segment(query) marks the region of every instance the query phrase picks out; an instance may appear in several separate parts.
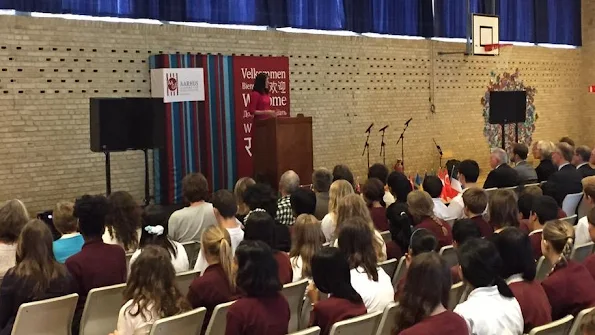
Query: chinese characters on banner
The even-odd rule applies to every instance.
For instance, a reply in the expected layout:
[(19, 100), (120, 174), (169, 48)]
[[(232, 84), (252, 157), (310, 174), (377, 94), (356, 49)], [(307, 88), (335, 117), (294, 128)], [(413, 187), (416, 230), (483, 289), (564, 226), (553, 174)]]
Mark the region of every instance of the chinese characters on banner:
[(250, 103), (250, 93), (253, 88), (254, 80), (258, 73), (264, 72), (268, 74), (269, 82), (269, 91), (271, 98), (271, 109), (277, 111), (280, 117), (291, 115), (290, 114), (289, 59), (286, 57), (264, 57), (242, 56), (234, 56), (233, 61), (236, 137), (237, 171), (238, 178), (253, 175), (252, 152), (251, 153), (252, 144), (252, 135), (253, 117), (248, 112), (248, 107)]

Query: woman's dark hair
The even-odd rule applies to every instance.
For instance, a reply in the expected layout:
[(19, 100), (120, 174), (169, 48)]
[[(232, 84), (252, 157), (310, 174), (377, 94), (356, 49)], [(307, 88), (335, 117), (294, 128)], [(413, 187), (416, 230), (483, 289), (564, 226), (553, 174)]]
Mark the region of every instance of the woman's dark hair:
[(311, 264), (312, 270), (312, 277), (317, 288), (323, 293), (330, 294), (334, 297), (345, 299), (354, 303), (362, 303), (362, 298), (355, 290), (351, 284), (349, 263), (346, 256), (339, 249), (331, 247), (324, 247), (313, 256)]
[(244, 240), (239, 245), (236, 250), (237, 269), (238, 267), (236, 283), (239, 288), (249, 297), (261, 297), (272, 296), (281, 290), (282, 286), (278, 276), (278, 265), (269, 246), (261, 241), (256, 241)]
[(451, 285), (451, 277), (450, 270), (444, 260), (436, 253), (425, 253), (414, 258), (408, 270), (405, 285), (399, 299), (396, 314), (396, 333), (408, 328), (418, 323), (431, 315), (435, 308), (440, 305), (447, 307)]
[(376, 237), (369, 228), (368, 223), (362, 218), (358, 217), (354, 217), (348, 219), (341, 223), (341, 227), (338, 238), (338, 247), (347, 257), (351, 269), (356, 268), (361, 266), (368, 275), (368, 277), (374, 281), (378, 281), (378, 273), (377, 268), (378, 260), (373, 241)]
[(391, 239), (403, 250), (407, 250), (409, 248), (409, 244), (412, 232), (412, 221), (407, 212), (407, 207), (406, 203), (401, 203), (395, 202), (388, 207), (386, 213), (389, 224), (389, 230), (391, 235)]
[[(172, 254), (174, 258), (177, 257), (177, 252), (176, 248), (168, 237), (168, 216), (164, 211), (151, 208), (147, 208), (143, 215), (143, 225), (139, 244), (139, 248), (142, 249), (150, 245), (154, 245), (159, 246), (167, 250)], [(149, 233), (146, 228), (150, 226), (154, 227), (157, 226), (162, 226), (164, 229), (163, 234), (159, 235)]]
[(425, 253), (434, 251), (434, 252), (438, 251), (438, 242), (434, 234), (427, 230), (423, 228), (419, 228), (414, 231), (411, 235), (409, 245), (411, 256), (416, 256)]
[(17, 243), (16, 256), (16, 264), (14, 268), (10, 270), (14, 273), (18, 280), (27, 282), (31, 284), (32, 290), (25, 293), (36, 299), (43, 299), (46, 292), (50, 287), (51, 283), (59, 278), (67, 276), (67, 271), (65, 267), (56, 261), (53, 251), (53, 238), (51, 232), (46, 224), (42, 220), (35, 219), (30, 221), (23, 227)]
[(258, 73), (254, 81), (253, 91), (255, 91), (261, 94), (268, 94), (269, 90), (266, 86), (266, 81), (268, 77), (267, 73), (262, 72)]
[(272, 188), (267, 184), (261, 183), (257, 183), (250, 186), (249, 185), (244, 194), (244, 202), (250, 210), (254, 210), (259, 208), (265, 210), (272, 218), (276, 217), (277, 205), (277, 198), (274, 193)]
[(353, 187), (354, 185), (354, 177), (351, 171), (348, 166), (344, 165), (336, 165), (333, 169), (332, 173), (333, 175), (333, 182), (337, 180), (345, 180), (349, 182)]
[(406, 203), (408, 194), (413, 191), (413, 188), (410, 181), (404, 174), (399, 172), (394, 171), (388, 176), (387, 183), (390, 190), (394, 195), (397, 202)]
[(98, 237), (101, 238), (104, 232), (105, 226), (105, 219), (109, 209), (108, 200), (102, 195), (93, 196), (89, 195), (85, 195), (76, 200), (73, 215), (78, 218), (79, 224), (79, 228), (83, 236), (87, 238), (94, 238)]
[(268, 213), (260, 211), (253, 211), (248, 216), (245, 224), (244, 235), (244, 240), (261, 241), (267, 244), (270, 248), (274, 250), (276, 249), (275, 229), (275, 221)]
[(463, 277), (467, 282), (475, 288), (487, 287), (496, 285), (500, 294), (505, 297), (512, 298), (514, 295), (500, 274), (502, 267), (502, 260), (496, 248), (492, 242), (484, 239), (471, 239), (457, 249), (459, 263), (462, 269)]
[(510, 227), (495, 235), (493, 241), (498, 250), (503, 263), (500, 272), (500, 276), (505, 279), (516, 274), (522, 274), (523, 279), (527, 281), (534, 281), (536, 274), (536, 265), (530, 240), (528, 235), (517, 228)]
[(138, 246), (138, 230), (142, 225), (142, 211), (140, 207), (129, 192), (121, 191), (110, 194), (108, 198), (109, 206), (109, 211), (106, 217), (106, 227), (109, 234), (112, 238), (116, 238), (123, 246), (125, 250), (135, 250)]
[(368, 207), (372, 207), (373, 202), (379, 202), (382, 207), (387, 207), (383, 199), (385, 193), (384, 189), (384, 185), (379, 179), (375, 178), (369, 178), (363, 186), (362, 191), (365, 200)]

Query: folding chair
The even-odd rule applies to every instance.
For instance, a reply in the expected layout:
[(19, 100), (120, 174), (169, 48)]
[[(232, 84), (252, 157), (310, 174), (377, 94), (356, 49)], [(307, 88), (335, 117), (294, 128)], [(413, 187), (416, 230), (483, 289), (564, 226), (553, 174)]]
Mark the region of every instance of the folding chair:
[[(585, 197), (584, 196), (582, 197), (577, 209), (577, 218), (581, 218), (586, 216), (587, 215), (589, 210), (589, 206), (586, 201)], [(569, 213), (565, 213), (568, 215), (569, 215)]]
[(192, 241), (190, 242), (186, 242), (182, 243), (186, 251), (188, 257), (190, 270), (191, 269), (193, 269), (195, 265), (198, 258), (198, 256), (201, 247), (200, 242), (196, 241)]
[(395, 288), (397, 284), (402, 277), (405, 276), (406, 272), (406, 263), (405, 261), (406, 257), (404, 256), (400, 258), (398, 263), (397, 268), (392, 278), (393, 278), (392, 283)]
[(376, 335), (391, 335), (396, 323), (396, 315), (398, 303), (393, 302), (388, 305), (384, 309)]
[(93, 289), (89, 291), (85, 304), (80, 324), (80, 335), (105, 335), (113, 332), (116, 328), (120, 309), (123, 304), (123, 293), (127, 284), (119, 284), (110, 286)]
[(386, 243), (392, 240), (392, 238), (390, 232), (391, 231), (384, 231), (380, 233), (385, 243)]
[(458, 282), (460, 283), (453, 284), (449, 292), (449, 299), (447, 308), (451, 311), (459, 304), (464, 292), (466, 287), (463, 283), (464, 282)]
[(536, 270), (536, 275), (535, 280), (539, 281), (543, 281), (551, 271), (553, 266), (544, 256), (541, 256), (537, 263)]
[(229, 308), (235, 301), (230, 301), (232, 302), (223, 303), (216, 306), (212, 314), (207, 327), (205, 335), (214, 335), (225, 334), (226, 326), (226, 320), (227, 312)]
[(530, 331), (529, 335), (566, 335), (571, 328), (574, 317), (571, 315), (567, 315), (566, 317), (539, 327), (534, 328)]
[(289, 334), (290, 335), (319, 335), (321, 331), (321, 329), (317, 326), (309, 328), (299, 331)]
[(498, 188), (490, 188), (483, 190), (485, 191), (487, 196), (488, 196), (488, 198), (490, 197), (492, 193), (498, 190)]
[(378, 266), (382, 268), (387, 274), (391, 279), (394, 275), (398, 265), (398, 263), (397, 259), (392, 258), (394, 259), (387, 260), (379, 263)]
[(446, 262), (449, 268), (458, 265), (458, 258), (456, 252), (456, 251), (452, 245), (448, 245), (441, 248), (439, 254)]
[(571, 260), (575, 261), (580, 263), (584, 261), (587, 257), (593, 253), (594, 246), (594, 242), (588, 242), (588, 243), (576, 246), (576, 244), (574, 247), (572, 251), (570, 256)]
[(29, 335), (33, 334), (56, 335), (71, 335), (71, 330), (73, 317), (78, 299), (78, 294), (71, 294), (65, 296), (44, 300), (21, 304), (18, 310), (12, 330), (11, 335)]
[[(583, 193), (581, 192), (582, 193), (578, 193), (570, 194), (566, 195), (563, 201), (562, 206), (563, 211), (569, 216), (575, 215), (577, 213), (577, 209), (582, 197), (583, 197)], [(573, 221), (572, 223), (573, 225), (577, 222)]]
[(290, 319), (288, 329), (289, 332), (294, 332), (299, 330), (299, 323), (304, 297), (309, 281), (308, 279), (304, 279), (297, 282), (291, 283), (284, 285), (281, 292), (286, 299), (289, 305), (290, 309)]
[(374, 334), (377, 330), (382, 317), (382, 312), (378, 311), (377, 312), (365, 314), (365, 315), (342, 321), (336, 323), (331, 327), (330, 335), (353, 335)]
[(560, 219), (562, 221), (569, 223), (569, 224), (574, 226), (577, 222), (577, 214)]
[(152, 327), (149, 335), (160, 335), (183, 334), (190, 334), (188, 335), (200, 334), (206, 313), (206, 307), (201, 307), (196, 309), (174, 316), (161, 319), (155, 322)]
[(595, 306), (590, 308), (584, 309), (577, 314), (579, 315), (576, 316), (571, 329), (568, 335), (582, 335), (579, 330), (580, 330), (580, 326), (584, 317), (589, 313), (594, 310), (595, 310)]
[(198, 276), (200, 272), (193, 270), (189, 271), (183, 272), (176, 274), (176, 276), (175, 281), (183, 296), (186, 296), (189, 290), (189, 287), (191, 283), (192, 283), (196, 276)]

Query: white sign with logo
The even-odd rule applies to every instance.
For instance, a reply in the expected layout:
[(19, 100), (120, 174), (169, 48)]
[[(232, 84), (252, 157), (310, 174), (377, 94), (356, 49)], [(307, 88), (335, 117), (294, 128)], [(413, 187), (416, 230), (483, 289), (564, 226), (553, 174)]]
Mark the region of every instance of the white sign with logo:
[(164, 103), (191, 101), (205, 101), (204, 71), (203, 68), (168, 68), (166, 69), (151, 69), (151, 85), (152, 97), (157, 98), (163, 98)]

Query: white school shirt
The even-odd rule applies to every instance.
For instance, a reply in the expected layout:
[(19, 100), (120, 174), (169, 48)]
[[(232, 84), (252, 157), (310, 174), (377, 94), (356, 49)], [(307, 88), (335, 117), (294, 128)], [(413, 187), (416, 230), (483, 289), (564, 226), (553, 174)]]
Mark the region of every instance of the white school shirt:
[(325, 237), (326, 241), (326, 242), (330, 242), (333, 238), (334, 233), (336, 226), (336, 225), (333, 218), (332, 217), (330, 212), (323, 217), (321, 224), (321, 229)]
[(580, 219), (575, 227), (575, 240), (574, 245), (580, 245), (585, 244), (591, 242), (590, 234), (589, 233), (588, 228), (589, 224), (586, 216)]
[[(176, 250), (176, 257), (170, 252), (171, 260), (172, 264), (176, 272), (177, 273), (184, 272), (189, 270), (189, 261), (186, 250), (181, 243), (174, 241), (170, 240)], [(142, 252), (142, 249), (137, 249), (132, 255), (130, 259), (129, 265), (129, 269), (128, 274), (130, 274), (130, 270), (132, 265)]]
[(128, 300), (120, 309), (117, 324), (118, 335), (145, 335), (149, 334), (152, 326), (159, 318), (157, 313), (149, 310), (144, 313), (147, 318), (144, 318), (140, 312), (138, 316), (132, 316), (132, 314), (136, 314), (137, 310), (136, 305), (132, 310), (128, 310), (132, 304), (132, 300)]
[(290, 258), (290, 263), (292, 267), (293, 275), (292, 282), (296, 282), (302, 280), (302, 276), (303, 264), (302, 258), (301, 256), (298, 256)]
[(383, 201), (384, 201), (387, 208), (396, 201), (394, 197), (389, 191), (385, 191), (385, 193), (383, 197)]
[(507, 298), (501, 295), (496, 286), (475, 288), (469, 295), (467, 300), (455, 307), (454, 312), (464, 318), (468, 326), (470, 335), (523, 335), (524, 321), (519, 303), (515, 298)]
[(461, 192), (451, 199), (449, 206), (447, 208), (447, 214), (450, 219), (461, 219), (465, 217), (464, 212), (464, 202), (462, 197), (463, 193), (468, 189), (466, 188)]
[(446, 220), (452, 219), (455, 218), (450, 216), (450, 213), (448, 208), (440, 198), (432, 198), (433, 204), (434, 202), (434, 207), (433, 212), (439, 219)]
[(377, 268), (378, 272), (378, 281), (376, 282), (369, 278), (367, 274), (361, 266), (350, 271), (351, 284), (361, 297), (369, 313), (377, 311), (383, 311), (388, 304), (394, 301), (394, 290), (391, 279), (381, 267)]
[[(235, 251), (237, 247), (243, 240), (244, 236), (244, 232), (241, 227), (241, 223), (236, 218), (237, 227), (231, 228), (226, 228), (230, 236), (231, 242), (232, 254), (235, 255)], [(202, 251), (202, 246), (196, 262), (193, 269), (202, 273), (208, 266), (206, 259)]]

